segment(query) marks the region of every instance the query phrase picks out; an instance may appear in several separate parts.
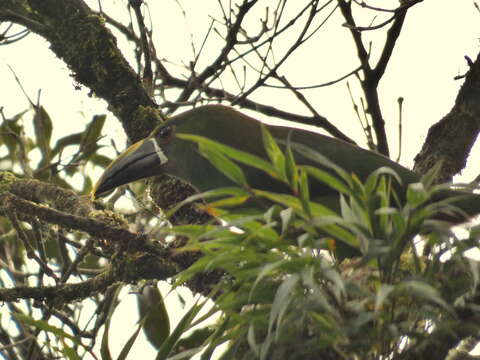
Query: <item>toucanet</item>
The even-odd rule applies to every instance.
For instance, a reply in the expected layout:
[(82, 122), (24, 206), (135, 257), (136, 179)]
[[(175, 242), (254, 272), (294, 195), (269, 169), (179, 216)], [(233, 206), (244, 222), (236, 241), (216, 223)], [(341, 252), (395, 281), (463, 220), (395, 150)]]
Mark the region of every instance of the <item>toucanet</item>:
[[(101, 196), (121, 185), (156, 175), (167, 174), (178, 178), (188, 183), (200, 192), (233, 185), (233, 181), (212, 165), (199, 151), (197, 143), (178, 138), (177, 134), (190, 134), (199, 135), (268, 160), (263, 141), (261, 127), (262, 123), (229, 107), (218, 105), (208, 105), (193, 109), (172, 117), (155, 129), (149, 137), (138, 142), (131, 146), (110, 164), (91, 192), (93, 197)], [(394, 170), (402, 181), (397, 190), (404, 195), (407, 185), (421, 181), (419, 175), (382, 155), (361, 148), (341, 140), (335, 139), (315, 132), (293, 127), (267, 125), (267, 129), (280, 144), (293, 143), (301, 144), (316, 151), (349, 173), (354, 173), (359, 179), (364, 180), (373, 172), (382, 167), (388, 167)], [(480, 213), (480, 195), (465, 191), (450, 189), (440, 193), (440, 198), (459, 198), (452, 203), (460, 210), (451, 220), (456, 223), (465, 221), (470, 217)], [(283, 183), (271, 177), (265, 172), (243, 164), (239, 164), (243, 171), (251, 188), (279, 192), (288, 192), (289, 188)], [(310, 194), (313, 199), (322, 203), (322, 198), (327, 199), (330, 205), (333, 201), (338, 203), (340, 197), (336, 191), (323, 183), (312, 180), (310, 184)], [(299, 152), (294, 153), (297, 164), (319, 166), (316, 162), (305, 157)]]

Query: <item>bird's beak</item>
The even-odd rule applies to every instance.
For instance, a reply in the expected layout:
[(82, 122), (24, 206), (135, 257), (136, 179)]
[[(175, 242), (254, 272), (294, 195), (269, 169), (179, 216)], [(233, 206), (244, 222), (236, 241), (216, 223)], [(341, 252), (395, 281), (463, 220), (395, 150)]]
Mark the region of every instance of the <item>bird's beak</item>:
[(168, 161), (162, 150), (158, 145), (154, 137), (139, 141), (131, 146), (109, 165), (94, 187), (91, 193), (92, 199), (107, 194), (117, 187), (134, 181), (159, 174), (161, 166)]

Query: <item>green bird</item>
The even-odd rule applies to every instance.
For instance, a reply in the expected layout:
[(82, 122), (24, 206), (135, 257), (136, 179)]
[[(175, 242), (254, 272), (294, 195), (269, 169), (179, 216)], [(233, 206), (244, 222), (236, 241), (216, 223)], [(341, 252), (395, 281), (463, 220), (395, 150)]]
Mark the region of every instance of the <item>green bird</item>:
[[(134, 144), (111, 163), (93, 189), (91, 197), (101, 196), (124, 184), (156, 175), (167, 174), (178, 178), (190, 184), (200, 192), (236, 185), (233, 181), (210, 163), (200, 152), (197, 143), (179, 138), (178, 134), (188, 134), (199, 135), (268, 160), (262, 137), (262, 123), (231, 108), (219, 105), (207, 105), (190, 110), (173, 117), (156, 128), (150, 136)], [(359, 179), (364, 180), (373, 172), (382, 167), (388, 167), (394, 170), (402, 180), (402, 184), (397, 184), (397, 192), (404, 195), (408, 185), (420, 181), (419, 175), (382, 155), (358, 147), (349, 143), (314, 132), (293, 127), (266, 125), (268, 130), (279, 144), (295, 143), (304, 145), (316, 151), (349, 173), (354, 173)], [(470, 217), (480, 213), (480, 195), (464, 191), (449, 189), (441, 192), (438, 198), (459, 197), (453, 203), (461, 210), (448, 220), (457, 223), (464, 222)], [(251, 188), (283, 193), (291, 191), (287, 185), (255, 167), (239, 164), (242, 169)], [(339, 194), (326, 184), (313, 180), (309, 182), (311, 198), (321, 203), (325, 199), (324, 205), (338, 209)], [(294, 152), (296, 163), (302, 165), (320, 166), (316, 162), (309, 159), (298, 152)]]

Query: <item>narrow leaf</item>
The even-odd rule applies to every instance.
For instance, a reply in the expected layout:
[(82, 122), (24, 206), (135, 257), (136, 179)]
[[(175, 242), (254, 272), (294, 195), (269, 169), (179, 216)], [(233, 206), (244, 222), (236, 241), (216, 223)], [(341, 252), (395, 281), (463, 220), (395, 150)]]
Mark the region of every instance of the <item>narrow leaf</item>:
[(274, 324), (276, 324), (277, 334), (281, 333), (278, 330), (281, 325), (284, 315), (287, 310), (291, 300), (295, 297), (293, 297), (294, 290), (300, 280), (300, 276), (297, 274), (292, 274), (285, 279), (279, 287), (275, 295), (269, 317), (268, 333), (269, 335), (272, 331)]
[(335, 176), (328, 172), (319, 168), (314, 167), (304, 165), (306, 166), (301, 166), (301, 170), (302, 169), (317, 180), (327, 185), (341, 193), (346, 194), (350, 194), (351, 192), (350, 188), (337, 176)]
[(50, 143), (51, 136), (52, 132), (52, 122), (50, 117), (43, 106), (35, 107), (35, 112), (33, 117), (33, 121), (36, 141), (41, 152), (44, 162), (49, 163), (51, 154)]
[(59, 338), (67, 338), (76, 344), (81, 345), (79, 338), (67, 333), (62, 329), (58, 327), (51, 325), (45, 320), (36, 320), (29, 316), (24, 314), (19, 313), (15, 313), (13, 316), (23, 323), (34, 327), (44, 331), (52, 334)]
[(168, 336), (170, 332), (170, 323), (168, 313), (164, 303), (162, 295), (156, 285), (145, 285), (137, 295), (137, 302), (140, 318), (143, 323), (143, 330), (149, 342), (158, 350), (163, 342)]
[(242, 151), (207, 138), (200, 136), (187, 134), (183, 134), (177, 133), (176, 135), (178, 138), (195, 142), (209, 148), (211, 151), (215, 151), (223, 154), (227, 156), (232, 159), (247, 165), (258, 169), (264, 171), (274, 177), (278, 178), (275, 168), (271, 164), (259, 157)]
[(180, 337), (190, 328), (194, 319), (199, 312), (202, 308), (205, 303), (205, 301), (199, 305), (197, 300), (182, 318), (171, 334), (167, 337), (161, 346), (157, 354), (156, 360), (166, 360), (171, 353), (174, 348), (175, 344), (179, 341)]
[(267, 129), (265, 125), (261, 125), (262, 132), (262, 136), (265, 149), (266, 152), (278, 175), (280, 175), (280, 179), (286, 182), (288, 181), (285, 171), (285, 157), (283, 153)]
[(125, 360), (130, 352), (131, 349), (138, 336), (143, 325), (143, 321), (140, 321), (135, 331), (130, 337), (122, 349), (117, 359), (118, 360)]
[(237, 184), (245, 187), (249, 187), (243, 170), (226, 156), (221, 153), (213, 151), (205, 146), (201, 145), (200, 150), (201, 154), (205, 157), (221, 172), (228, 178)]
[(393, 285), (387, 284), (382, 284), (376, 294), (375, 305), (375, 311), (379, 311), (383, 304), (390, 294), (394, 291), (395, 287)]

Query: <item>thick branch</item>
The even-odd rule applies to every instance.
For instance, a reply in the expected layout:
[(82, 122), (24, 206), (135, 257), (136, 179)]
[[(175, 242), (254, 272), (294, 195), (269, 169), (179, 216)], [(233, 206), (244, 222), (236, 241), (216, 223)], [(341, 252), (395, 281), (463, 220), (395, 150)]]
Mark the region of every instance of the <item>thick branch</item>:
[[(80, 197), (74, 192), (52, 184), (32, 179), (24, 179), (16, 178), (13, 183), (9, 186), (8, 190), (12, 193), (25, 199), (40, 203), (44, 203), (46, 202), (53, 205), (57, 209), (61, 211), (82, 216), (86, 216), (93, 210), (91, 204), (85, 199)], [(0, 180), (5, 176), (5, 172), (0, 172)]]
[(101, 221), (89, 218), (68, 214), (42, 205), (38, 205), (30, 201), (21, 198), (11, 193), (6, 192), (1, 195), (1, 199), (2, 207), (15, 212), (21, 217), (26, 215), (31, 216), (35, 216), (42, 220), (70, 229), (83, 231), (93, 236), (108, 239), (115, 242), (121, 242), (134, 244), (139, 246), (145, 244), (146, 240), (146, 235), (133, 233), (125, 229), (119, 227), (111, 226)]
[(105, 291), (109, 286), (120, 281), (133, 282), (143, 279), (153, 279), (164, 280), (178, 273), (178, 269), (174, 265), (163, 262), (158, 258), (147, 255), (143, 255), (132, 260), (127, 259), (113, 268), (102, 273), (89, 280), (74, 284), (65, 284), (57, 286), (34, 287), (20, 286), (9, 289), (0, 289), (0, 301), (5, 302), (17, 301), (23, 299), (31, 299), (38, 300), (60, 304), (71, 302), (75, 300), (86, 298)]
[(352, 14), (351, 3), (344, 0), (338, 0), (339, 6), (341, 10), (354, 41), (357, 51), (358, 57), (362, 66), (364, 77), (361, 83), (368, 106), (367, 110), (370, 113), (377, 140), (377, 151), (389, 157), (389, 151), (388, 142), (385, 129), (385, 121), (383, 117), (380, 105), (378, 93), (378, 85), (385, 71), (394, 49), (397, 40), (401, 32), (408, 8), (423, 0), (414, 0), (403, 5), (396, 9), (392, 24), (388, 31), (385, 43), (379, 60), (376, 66), (372, 68), (369, 61), (369, 54), (363, 43), (360, 28), (358, 28)]
[[(132, 232), (126, 229), (88, 217), (73, 215), (42, 205), (24, 199), (8, 191), (22, 189), (29, 197), (42, 186), (55, 192), (62, 191), (52, 185), (30, 180), (26, 181), (18, 180), (9, 184), (7, 179), (3, 181), (0, 198), (0, 203), (5, 211), (16, 215), (22, 220), (30, 221), (32, 217), (69, 229), (83, 231), (96, 238), (106, 239), (112, 243), (121, 246), (121, 260), (118, 256), (112, 258), (113, 266), (119, 269), (115, 280), (109, 275), (99, 275), (100, 283), (89, 281), (84, 284), (85, 288), (81, 287), (72, 288), (67, 285), (60, 285), (54, 288), (44, 287), (38, 289), (26, 288), (21, 287), (0, 292), (0, 300), (8, 301), (12, 298), (18, 298), (49, 299), (57, 290), (61, 293), (66, 291), (66, 301), (90, 296), (95, 291), (104, 289), (113, 283), (113, 280), (133, 282), (142, 279), (150, 279), (165, 280), (191, 265), (199, 256), (199, 252), (182, 252), (178, 255), (170, 248), (175, 248), (176, 242), (169, 248), (157, 243), (150, 243), (146, 234)], [(194, 219), (188, 218), (189, 222), (204, 222), (211, 217), (197, 209)], [(193, 283), (189, 285), (193, 292), (204, 292), (206, 287), (204, 283)], [(173, 189), (173, 194), (184, 193), (184, 188), (179, 192)], [(177, 202), (175, 198), (167, 203)], [(111, 279), (106, 282), (105, 278)]]
[(0, 289), (0, 301), (5, 302), (11, 302), (23, 299), (30, 299), (63, 302), (70, 302), (74, 300), (86, 298), (92, 295), (103, 291), (115, 282), (117, 281), (115, 273), (107, 271), (91, 279), (75, 284), (67, 284), (58, 286), (36, 287), (18, 286), (14, 288), (6, 289)]
[[(339, 6), (349, 28), (357, 50), (358, 57), (362, 66), (364, 77), (361, 83), (368, 106), (367, 110), (371, 116), (373, 126), (377, 140), (377, 151), (386, 156), (389, 156), (389, 151), (388, 142), (385, 129), (385, 122), (381, 111), (377, 89), (380, 78), (386, 64), (382, 64), (383, 70), (379, 67), (377, 71), (373, 70), (372, 69), (369, 62), (369, 54), (364, 46), (360, 31), (357, 29), (356, 24), (351, 11), (351, 4), (343, 0), (339, 0)], [(388, 62), (388, 57), (385, 58)]]
[(419, 173), (425, 173), (438, 162), (442, 162), (442, 167), (440, 171), (439, 178), (439, 182), (446, 182), (451, 181), (454, 175), (458, 173), (465, 167), (467, 158), (480, 130), (480, 90), (480, 52), (476, 60), (472, 63), (470, 69), (466, 75), (465, 80), (458, 94), (453, 107), (447, 115), (429, 129), (427, 137), (421, 151), (415, 158), (415, 163), (414, 170)]

